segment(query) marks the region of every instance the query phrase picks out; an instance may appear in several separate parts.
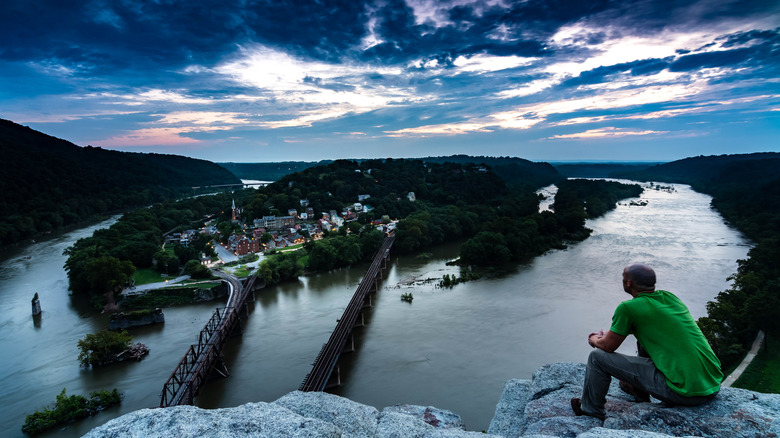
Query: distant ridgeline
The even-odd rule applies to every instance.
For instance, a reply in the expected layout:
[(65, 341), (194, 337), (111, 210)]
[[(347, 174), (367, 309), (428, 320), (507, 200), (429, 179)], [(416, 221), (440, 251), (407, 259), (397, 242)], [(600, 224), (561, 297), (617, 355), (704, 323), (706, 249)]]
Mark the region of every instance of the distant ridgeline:
[(474, 163), (487, 166), (503, 180), (507, 185), (515, 189), (520, 188), (524, 190), (534, 190), (553, 183), (561, 179), (561, 176), (551, 164), (543, 162), (533, 162), (525, 159), (513, 157), (493, 157), (458, 155), (453, 155), (446, 157), (431, 157), (421, 158), (423, 162), (440, 163), (456, 163), (461, 164)]
[(780, 335), (780, 239), (780, 153), (756, 153), (752, 154), (692, 157), (618, 176), (639, 180), (673, 182), (689, 184), (696, 190), (713, 196), (712, 204), (728, 222), (737, 228), (757, 245), (748, 253), (749, 259), (740, 261), (731, 289), (721, 292), (716, 299), (708, 304), (708, 317), (699, 319), (699, 324), (712, 343), (725, 368), (740, 360), (760, 329), (770, 334)]
[(239, 178), (212, 162), (173, 155), (133, 153), (106, 150), (89, 146), (81, 147), (6, 120), (0, 120), (0, 153), (4, 164), (0, 179), (0, 247), (105, 214), (143, 205), (191, 192), (191, 187), (218, 184), (240, 183)]
[(295, 161), (277, 162), (255, 163), (238, 163), (232, 162), (216, 163), (220, 166), (228, 170), (239, 178), (243, 179), (265, 181), (276, 181), (287, 175), (301, 171), (310, 167), (321, 165), (326, 165), (332, 162), (332, 160), (324, 160), (317, 162), (307, 162)]
[(616, 177), (615, 175), (641, 171), (663, 163), (659, 162), (627, 162), (623, 163), (609, 162), (589, 163), (591, 162), (569, 162), (565, 163), (553, 163), (554, 168), (562, 175), (566, 177), (577, 178), (612, 178)]
[[(445, 163), (466, 164), (472, 163), (490, 166), (491, 170), (497, 174), (510, 186), (523, 185), (529, 188), (535, 188), (555, 182), (560, 176), (556, 170), (548, 163), (536, 163), (525, 159), (510, 157), (493, 157), (457, 155), (442, 157), (431, 157), (412, 159), (421, 161), (441, 164)], [(300, 172), (311, 167), (324, 166), (333, 163), (333, 160), (323, 160), (318, 162), (306, 162), (296, 161), (261, 163), (236, 163), (230, 162), (218, 164), (242, 179), (248, 179), (266, 181), (277, 181), (288, 175)], [(358, 163), (365, 161), (373, 161), (368, 159), (351, 160)]]

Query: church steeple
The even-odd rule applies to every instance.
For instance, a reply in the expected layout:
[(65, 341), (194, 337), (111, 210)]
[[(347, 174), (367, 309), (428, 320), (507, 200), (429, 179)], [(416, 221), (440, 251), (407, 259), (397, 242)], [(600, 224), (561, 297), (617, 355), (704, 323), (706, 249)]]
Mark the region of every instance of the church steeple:
[(233, 198), (232, 203), (232, 220), (235, 221), (237, 220), (237, 209), (235, 204), (235, 200)]

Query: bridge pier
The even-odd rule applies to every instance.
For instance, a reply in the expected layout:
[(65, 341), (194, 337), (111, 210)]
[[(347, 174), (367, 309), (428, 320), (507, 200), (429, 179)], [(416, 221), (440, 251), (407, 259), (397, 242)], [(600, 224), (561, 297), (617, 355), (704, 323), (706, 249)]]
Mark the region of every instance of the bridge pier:
[(351, 353), (356, 351), (355, 346), (354, 338), (354, 334), (350, 332), (350, 334), (345, 345), (342, 350), (341, 353)]
[(221, 354), (212, 368), (211, 376), (210, 374), (209, 379), (217, 378), (221, 377), (226, 378), (230, 376), (224, 357)]
[(327, 383), (326, 384), (324, 389), (330, 389), (342, 386), (341, 385), (340, 367), (337, 363)]

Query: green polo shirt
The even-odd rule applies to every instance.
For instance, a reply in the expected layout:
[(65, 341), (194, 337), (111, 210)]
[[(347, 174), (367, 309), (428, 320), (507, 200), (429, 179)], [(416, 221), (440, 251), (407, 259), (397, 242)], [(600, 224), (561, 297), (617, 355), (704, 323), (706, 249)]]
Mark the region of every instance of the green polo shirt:
[(610, 331), (623, 336), (633, 334), (648, 353), (659, 370), (665, 375), (667, 384), (673, 390), (683, 396), (706, 396), (718, 391), (723, 377), (720, 363), (686, 306), (678, 297), (668, 291), (658, 290), (651, 293), (641, 293), (636, 298), (619, 303), (614, 314)]

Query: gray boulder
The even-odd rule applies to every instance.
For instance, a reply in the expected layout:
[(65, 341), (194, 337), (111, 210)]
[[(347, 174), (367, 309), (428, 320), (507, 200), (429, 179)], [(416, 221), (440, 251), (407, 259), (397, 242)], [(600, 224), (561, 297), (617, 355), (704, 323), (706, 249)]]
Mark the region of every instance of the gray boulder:
[(90, 431), (85, 437), (90, 438), (144, 438), (148, 437), (165, 438), (196, 437), (302, 437), (341, 437), (341, 431), (334, 425), (317, 419), (300, 416), (282, 406), (263, 402), (247, 404), (233, 408), (206, 410), (191, 406), (181, 406), (157, 409), (144, 409), (127, 414)]
[(323, 392), (307, 392), (295, 391), (284, 396), (273, 403), (282, 406), (303, 417), (318, 419), (334, 425), (339, 428), (344, 438), (353, 437), (366, 437), (375, 435), (379, 416), (379, 412), (376, 408), (358, 403), (338, 396)]
[(652, 438), (663, 436), (738, 437), (742, 438), (776, 436), (780, 435), (780, 394), (762, 394), (734, 388), (723, 388), (715, 400), (696, 407), (671, 407), (657, 401), (646, 403), (635, 403), (632, 397), (622, 392), (614, 378), (607, 399), (607, 417), (604, 422), (592, 417), (575, 417), (570, 407), (570, 398), (581, 396), (585, 364), (558, 363), (542, 366), (533, 376), (531, 380), (510, 380), (506, 385), (488, 432), (507, 437), (527, 437), (543, 435), (580, 438), (603, 437), (643, 437)]
[(407, 438), (411, 437), (428, 438), (465, 438), (488, 437), (484, 434), (464, 431), (461, 418), (451, 412), (430, 407), (402, 405), (385, 408), (381, 413), (375, 408), (327, 393), (294, 391), (271, 403), (250, 403), (234, 408), (206, 410), (190, 406), (183, 406), (159, 409), (146, 409), (127, 414), (90, 431), (85, 437), (91, 438), (106, 437), (160, 437), (164, 438), (211, 437), (358, 437)]
[(412, 405), (398, 405), (384, 408), (380, 417), (376, 437), (387, 438), (472, 438), (489, 436), (481, 433), (465, 431), (461, 418), (452, 412), (436, 408)]

